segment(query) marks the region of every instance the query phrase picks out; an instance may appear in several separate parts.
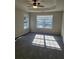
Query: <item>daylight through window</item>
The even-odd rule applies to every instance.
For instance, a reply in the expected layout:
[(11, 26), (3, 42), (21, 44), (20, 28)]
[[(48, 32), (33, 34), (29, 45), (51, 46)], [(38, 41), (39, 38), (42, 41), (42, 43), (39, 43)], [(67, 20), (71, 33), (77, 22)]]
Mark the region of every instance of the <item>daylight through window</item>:
[(44, 16), (37, 16), (37, 28), (45, 28), (52, 29), (53, 17), (52, 15), (44, 15), (46, 16), (42, 15)]
[(24, 16), (24, 29), (30, 28), (29, 27), (29, 18), (26, 14), (26, 16)]

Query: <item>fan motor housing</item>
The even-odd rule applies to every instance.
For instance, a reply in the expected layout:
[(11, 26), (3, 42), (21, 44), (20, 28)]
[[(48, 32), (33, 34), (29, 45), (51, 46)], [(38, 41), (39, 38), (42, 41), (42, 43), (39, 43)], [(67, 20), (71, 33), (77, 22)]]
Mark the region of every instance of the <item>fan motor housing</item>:
[(34, 6), (36, 6), (36, 3), (33, 3)]
[(31, 0), (35, 2), (38, 0)]

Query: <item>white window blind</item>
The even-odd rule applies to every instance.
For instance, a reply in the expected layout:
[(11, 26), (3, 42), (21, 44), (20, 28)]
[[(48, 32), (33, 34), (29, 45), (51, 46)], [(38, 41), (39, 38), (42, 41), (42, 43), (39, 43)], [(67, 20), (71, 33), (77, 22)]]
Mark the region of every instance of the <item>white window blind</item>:
[(37, 28), (45, 28), (52, 29), (53, 17), (52, 15), (44, 15), (46, 16), (42, 15), (44, 16), (37, 16)]
[(26, 14), (26, 16), (24, 16), (24, 29), (28, 29), (29, 27), (29, 18)]

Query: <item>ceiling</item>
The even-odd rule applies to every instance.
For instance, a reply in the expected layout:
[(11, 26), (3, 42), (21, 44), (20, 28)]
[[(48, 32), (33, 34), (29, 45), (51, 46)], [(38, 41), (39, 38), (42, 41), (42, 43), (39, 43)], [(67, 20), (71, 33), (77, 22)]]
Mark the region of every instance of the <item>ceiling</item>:
[[(41, 2), (39, 3), (45, 7), (41, 7), (34, 9), (32, 6), (33, 2), (32, 0), (15, 0), (15, 4), (16, 8), (19, 8), (27, 12), (46, 12), (59, 11), (64, 11), (64, 0), (38, 0), (38, 2)], [(29, 6), (30, 6), (32, 7), (28, 7)]]

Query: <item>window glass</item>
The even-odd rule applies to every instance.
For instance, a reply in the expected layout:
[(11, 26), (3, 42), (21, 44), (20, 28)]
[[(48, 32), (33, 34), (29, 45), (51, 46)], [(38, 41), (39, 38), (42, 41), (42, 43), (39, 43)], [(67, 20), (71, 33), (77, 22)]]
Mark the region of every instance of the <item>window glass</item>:
[(37, 16), (37, 28), (46, 28), (51, 29), (52, 27), (53, 20), (53, 16), (51, 15), (46, 15), (44, 16)]
[(28, 29), (29, 27), (29, 18), (26, 14), (24, 17), (24, 29)]

